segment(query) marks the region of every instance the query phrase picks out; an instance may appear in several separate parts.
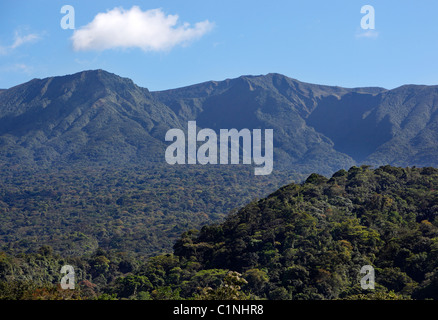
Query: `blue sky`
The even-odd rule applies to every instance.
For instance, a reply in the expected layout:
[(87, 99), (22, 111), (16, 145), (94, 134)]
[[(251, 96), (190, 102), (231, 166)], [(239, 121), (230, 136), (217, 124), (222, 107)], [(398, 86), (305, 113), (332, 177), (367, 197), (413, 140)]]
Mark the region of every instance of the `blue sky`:
[[(274, 72), (307, 82), (348, 87), (379, 86), (390, 89), (405, 84), (438, 84), (438, 24), (436, 20), (438, 0), (415, 1), (411, 0), (370, 1), (366, 0), (273, 0), (269, 1), (223, 0), (219, 1), (201, 0), (136, 1), (90, 0), (17, 0), (0, 2), (0, 88), (7, 88), (37, 78), (68, 74), (91, 69), (103, 69), (134, 80), (137, 84), (152, 90), (164, 90), (212, 80), (222, 80), (243, 75), (256, 75)], [(372, 5), (375, 10), (375, 30), (362, 30), (360, 23), (363, 16), (359, 10), (365, 5)], [(64, 15), (60, 12), (62, 5), (71, 5), (75, 10), (75, 29), (62, 29), (60, 23)], [(91, 23), (99, 13), (108, 27)], [(125, 19), (134, 6), (138, 6), (136, 19)], [(121, 19), (116, 21), (108, 13), (118, 13)], [(168, 24), (174, 14), (179, 19), (173, 24)], [(141, 21), (149, 13), (155, 20)], [(126, 23), (133, 29), (128, 33)]]

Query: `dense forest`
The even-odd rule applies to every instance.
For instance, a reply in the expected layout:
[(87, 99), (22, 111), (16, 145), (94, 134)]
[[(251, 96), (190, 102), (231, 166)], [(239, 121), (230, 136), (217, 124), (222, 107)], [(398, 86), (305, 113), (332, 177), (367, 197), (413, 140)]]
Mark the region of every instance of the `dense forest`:
[[(265, 198), (250, 201), (241, 209), (226, 216), (224, 220), (194, 229), (186, 228), (174, 243), (173, 252), (153, 255), (129, 253), (127, 248), (92, 246), (82, 255), (53, 248), (49, 241), (35, 250), (24, 251), (21, 243), (16, 252), (13, 245), (6, 246), (0, 254), (0, 298), (5, 299), (258, 299), (320, 300), (325, 299), (438, 299), (438, 168), (403, 168), (384, 166), (375, 169), (363, 166), (338, 171), (329, 178), (312, 173), (304, 182), (287, 184)], [(74, 290), (62, 290), (59, 286), (62, 275), (59, 270), (66, 264), (74, 266), (77, 286)], [(361, 269), (365, 264), (375, 267), (375, 290), (363, 290), (360, 285)], [(103, 218), (94, 217), (95, 226), (84, 220), (84, 228), (104, 228)], [(27, 220), (40, 217), (23, 217), (23, 234), (32, 229), (25, 225)], [(60, 187), (53, 196), (63, 197), (63, 191)], [(107, 199), (94, 196), (95, 200), (104, 203)], [(18, 202), (17, 206), (31, 206), (25, 202)], [(194, 193), (192, 198), (199, 203), (199, 196)], [(86, 219), (76, 213), (74, 219)], [(8, 197), (4, 193), (2, 203), (12, 204), (4, 201)], [(137, 224), (133, 220), (131, 229)], [(124, 221), (122, 214), (118, 219)], [(132, 201), (132, 196), (125, 200)]]
[(222, 221), (228, 212), (235, 210), (255, 199), (266, 196), (283, 185), (303, 178), (298, 173), (274, 173), (268, 176), (254, 176), (252, 169), (246, 166), (186, 166), (182, 168), (160, 165), (149, 166), (103, 167), (92, 167), (76, 166), (34, 170), (30, 169), (4, 168), (0, 173), (0, 251), (14, 253), (21, 252), (25, 253), (36, 252), (42, 245), (50, 245), (56, 253), (71, 256), (80, 256), (93, 252), (99, 247), (108, 250), (126, 251), (145, 256), (171, 252), (175, 240), (187, 229), (200, 228), (203, 224)]

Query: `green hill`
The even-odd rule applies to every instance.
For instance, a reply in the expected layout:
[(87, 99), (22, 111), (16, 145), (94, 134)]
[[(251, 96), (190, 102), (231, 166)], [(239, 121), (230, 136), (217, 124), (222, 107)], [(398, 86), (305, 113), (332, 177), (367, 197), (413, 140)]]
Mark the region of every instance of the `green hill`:
[[(4, 254), (2, 259), (3, 285), (12, 296), (18, 293), (10, 287), (13, 280), (18, 281), (30, 263), (35, 266), (32, 272), (37, 283), (47, 271), (44, 266), (69, 262), (77, 267), (81, 285), (75, 292), (86, 297), (145, 299), (300, 299), (437, 299), (438, 239), (437, 203), (438, 199), (438, 168), (400, 168), (388, 166), (373, 169), (363, 166), (338, 171), (330, 179), (313, 173), (303, 183), (284, 186), (264, 199), (252, 202), (226, 218), (224, 222), (185, 232), (174, 246), (174, 253), (153, 257), (145, 261), (120, 253), (98, 249), (92, 254), (70, 260), (54, 256), (46, 249), (14, 259)], [(368, 264), (375, 268), (375, 290), (361, 289), (361, 267)], [(46, 291), (55, 296), (60, 293), (46, 284)], [(24, 286), (29, 289), (19, 292), (34, 292), (38, 286)], [(56, 283), (56, 277), (50, 276), (52, 280)]]

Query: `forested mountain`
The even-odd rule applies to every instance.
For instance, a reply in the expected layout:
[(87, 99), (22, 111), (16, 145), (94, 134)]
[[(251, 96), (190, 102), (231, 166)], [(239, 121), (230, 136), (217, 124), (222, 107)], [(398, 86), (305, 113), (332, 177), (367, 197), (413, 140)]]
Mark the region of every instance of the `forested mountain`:
[[(217, 297), (224, 293), (223, 281), (243, 285), (234, 294), (241, 298), (252, 297), (275, 299), (326, 299), (358, 297), (357, 267), (371, 263), (381, 275), (376, 293), (388, 298), (434, 298), (435, 274), (436, 205), (437, 175), (438, 157), (437, 86), (408, 85), (390, 90), (379, 88), (345, 88), (304, 83), (279, 74), (247, 76), (221, 81), (211, 81), (182, 88), (155, 92), (139, 87), (130, 80), (101, 70), (92, 70), (66, 76), (37, 79), (0, 92), (0, 276), (2, 297), (22, 298), (26, 294), (60, 294), (48, 288), (58, 281), (58, 266), (69, 261), (79, 268), (79, 277), (88, 287), (86, 297), (164, 298), (168, 297), (207, 298)], [(165, 161), (165, 133), (172, 128), (186, 129), (189, 120), (195, 120), (199, 129), (274, 129), (274, 172), (266, 176), (256, 176), (247, 165), (200, 165), (170, 166)]]
[(122, 166), (130, 164), (164, 163), (165, 133), (170, 128), (187, 129), (187, 121), (195, 120), (199, 128), (223, 129), (262, 128), (274, 129), (274, 170), (291, 170), (308, 175), (313, 172), (329, 175), (339, 169), (361, 164), (411, 166), (437, 166), (437, 105), (438, 87), (409, 85), (391, 90), (380, 88), (346, 88), (309, 84), (278, 74), (259, 76), (247, 76), (221, 81), (212, 81), (177, 89), (155, 92), (137, 86), (132, 81), (101, 70), (93, 70), (66, 76), (34, 80), (0, 92), (0, 162), (4, 165), (63, 166), (75, 163), (87, 165), (113, 165)]
[(335, 147), (331, 139), (307, 123), (308, 119), (319, 107), (323, 101), (337, 100), (348, 94), (356, 94), (359, 104), (368, 106), (369, 99), (385, 89), (375, 88), (368, 88), (350, 89), (309, 84), (297, 81), (278, 74), (269, 74), (265, 76), (243, 76), (239, 78), (217, 82), (209, 82), (184, 88), (159, 92), (152, 92), (153, 96), (167, 105), (181, 118), (185, 121), (196, 118), (197, 125), (218, 130), (222, 128), (272, 128), (274, 132), (274, 151), (275, 167), (280, 170), (293, 168), (297, 171), (310, 174), (318, 167), (318, 172), (330, 174), (339, 168), (348, 168), (357, 162), (348, 154), (339, 152)]
[(380, 88), (357, 88), (349, 89), (304, 83), (279, 74), (270, 74), (263, 76), (243, 76), (239, 78), (217, 82), (213, 81), (183, 88), (158, 92), (151, 92), (153, 96), (167, 105), (182, 119), (197, 119), (198, 126), (218, 129), (223, 127), (252, 128), (274, 128), (274, 145), (276, 149), (276, 165), (280, 167), (295, 167), (300, 171), (330, 174), (340, 168), (348, 168), (353, 164), (383, 165), (388, 164), (403, 166), (434, 166), (438, 164), (436, 155), (437, 147), (438, 86), (407, 85), (391, 90)]
[[(173, 254), (160, 255), (144, 261), (122, 252), (97, 249), (92, 253), (76, 258), (61, 257), (45, 246), (35, 253), (13, 257), (4, 253), (0, 257), (0, 297), (12, 299), (58, 299), (62, 298), (87, 299), (262, 299), (437, 299), (438, 242), (437, 200), (438, 196), (438, 168), (401, 168), (385, 166), (373, 170), (364, 166), (339, 171), (329, 178), (313, 173), (303, 183), (286, 185), (265, 198), (252, 202), (235, 213), (228, 216), (224, 222), (185, 232), (175, 244)], [(66, 262), (76, 266), (78, 287), (74, 290), (55, 289), (60, 277), (56, 272)], [(375, 267), (375, 289), (361, 289), (360, 280), (364, 275), (359, 272), (364, 264)]]
[(84, 165), (122, 165), (163, 160), (164, 136), (168, 128), (178, 128), (180, 124), (173, 112), (166, 106), (154, 100), (147, 89), (136, 86), (131, 80), (119, 77), (101, 70), (95, 70), (67, 76), (33, 80), (0, 93), (0, 163), (5, 165), (16, 164), (38, 167), (49, 167), (54, 164), (68, 166), (74, 163), (80, 163)]
[[(186, 232), (174, 247), (174, 254), (185, 263), (198, 263), (201, 269), (220, 269), (240, 272), (249, 281), (247, 293), (271, 299), (315, 299), (364, 298), (364, 294), (376, 298), (380, 294), (388, 298), (437, 298), (437, 237), (438, 233), (437, 206), (438, 168), (400, 168), (385, 166), (372, 170), (365, 166), (337, 171), (330, 179), (317, 174), (310, 175), (304, 183), (284, 186), (266, 198), (252, 203), (241, 209), (238, 213), (228, 216), (225, 223), (203, 227), (200, 232)], [(372, 265), (376, 271), (376, 290), (364, 290), (360, 288), (361, 268), (365, 265)]]

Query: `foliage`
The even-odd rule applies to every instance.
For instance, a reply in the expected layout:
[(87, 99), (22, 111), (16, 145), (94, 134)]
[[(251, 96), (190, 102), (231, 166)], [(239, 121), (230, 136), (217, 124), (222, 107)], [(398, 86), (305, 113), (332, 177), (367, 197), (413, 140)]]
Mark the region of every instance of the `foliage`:
[[(398, 168), (385, 166), (374, 169), (364, 166), (339, 171), (329, 178), (313, 175), (303, 183), (286, 185), (264, 199), (253, 201), (238, 211), (229, 215), (223, 222), (203, 226), (200, 230), (187, 230), (174, 244), (174, 252), (148, 257), (130, 254), (109, 248), (98, 248), (81, 256), (66, 257), (46, 245), (34, 252), (24, 253), (0, 252), (0, 298), (5, 299), (194, 299), (355, 299), (389, 300), (400, 299), (437, 299), (438, 267), (438, 221), (437, 217), (438, 185), (438, 168)], [(59, 292), (60, 267), (65, 264), (75, 265), (77, 286), (76, 291)], [(375, 267), (375, 290), (362, 289), (360, 285), (361, 269), (365, 264)]]
[(118, 168), (98, 167), (71, 167), (53, 168), (49, 170), (0, 169), (0, 250), (11, 253), (26, 252), (34, 252), (45, 245), (50, 245), (55, 252), (68, 256), (80, 256), (94, 252), (98, 247), (147, 256), (173, 251), (172, 245), (182, 232), (210, 223), (222, 221), (227, 213), (256, 198), (263, 197), (283, 184), (288, 183), (301, 176), (290, 173), (286, 175), (274, 173), (268, 177), (262, 176), (254, 176), (252, 169), (240, 166), (224, 167), (191, 167), (179, 168), (158, 165)]

